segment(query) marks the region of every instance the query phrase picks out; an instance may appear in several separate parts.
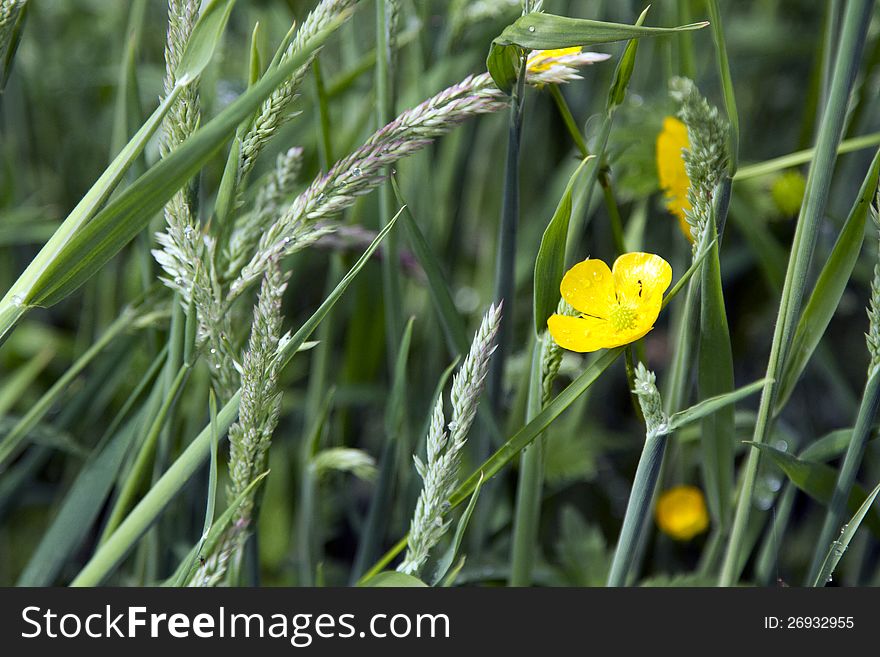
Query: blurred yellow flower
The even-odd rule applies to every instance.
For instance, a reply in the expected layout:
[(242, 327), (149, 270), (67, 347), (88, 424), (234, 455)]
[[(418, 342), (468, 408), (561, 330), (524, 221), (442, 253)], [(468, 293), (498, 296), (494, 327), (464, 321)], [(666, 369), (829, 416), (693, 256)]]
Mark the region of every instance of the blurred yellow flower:
[(533, 51), (529, 56), (528, 63), (528, 70), (534, 73), (549, 70), (559, 57), (581, 54), (581, 46), (565, 48)]
[(688, 541), (705, 531), (709, 524), (709, 516), (703, 494), (699, 488), (687, 485), (680, 485), (663, 492), (658, 499), (655, 510), (656, 522), (661, 531), (673, 538), (680, 541)]
[(663, 294), (671, 283), (672, 269), (664, 259), (654, 254), (635, 252), (621, 255), (614, 263), (611, 270), (602, 260), (588, 259), (575, 265), (563, 277), (560, 287), (562, 298), (578, 312), (580, 316), (552, 315), (548, 321), (548, 328), (554, 340), (563, 348), (578, 352), (588, 352), (625, 345), (641, 338), (652, 329), (661, 309)]
[(777, 177), (772, 183), (771, 192), (774, 201), (777, 207), (784, 216), (789, 217), (796, 215), (799, 212), (804, 196), (806, 189), (806, 180), (802, 174), (798, 171), (788, 171)]
[(660, 185), (665, 194), (667, 209), (678, 218), (681, 230), (689, 240), (693, 241), (690, 227), (685, 216), (685, 211), (692, 209), (687, 197), (690, 182), (686, 172), (682, 151), (690, 147), (686, 125), (676, 117), (666, 116), (663, 122), (663, 127), (657, 138), (656, 145), (656, 156), (658, 176)]

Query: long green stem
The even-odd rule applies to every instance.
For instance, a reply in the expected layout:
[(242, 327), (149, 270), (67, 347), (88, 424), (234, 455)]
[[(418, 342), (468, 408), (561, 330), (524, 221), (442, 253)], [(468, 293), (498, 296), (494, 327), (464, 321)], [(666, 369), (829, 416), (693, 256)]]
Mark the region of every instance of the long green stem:
[(625, 586), (638, 541), (648, 515), (650, 505), (657, 482), (663, 455), (666, 446), (667, 436), (660, 435), (647, 437), (639, 462), (628, 502), (620, 535), (613, 559), (606, 586), (613, 587)]
[[(837, 56), (829, 100), (822, 118), (815, 158), (810, 169), (805, 200), (800, 213), (788, 266), (763, 390), (753, 438), (755, 443), (763, 443), (769, 434), (776, 394), (776, 380), (783, 369), (793, 330), (799, 315), (811, 259), (827, 202), (836, 152), (840, 141), (851, 89), (858, 68), (874, 0), (850, 0), (847, 4), (842, 34)], [(760, 454), (760, 450), (754, 449), (749, 454), (731, 533), (719, 581), (721, 586), (733, 586), (740, 576), (741, 552), (751, 508)]]
[[(733, 181), (739, 181), (763, 176), (811, 162), (815, 156), (816, 148), (810, 148), (754, 164), (741, 167), (734, 176)], [(875, 132), (866, 135), (842, 141), (837, 148), (837, 153), (840, 155), (880, 145), (880, 132)]]
[[(497, 347), (489, 366), (486, 385), (486, 406), (497, 421), (501, 410), (503, 395), (503, 377), (511, 340), (512, 319), (514, 314), (515, 279), (514, 274), (519, 216), (519, 201), (520, 171), (519, 158), (525, 85), (526, 61), (523, 57), (510, 108), (501, 215), (499, 222), (495, 266), (495, 284), (494, 295), (495, 303), (504, 303), (505, 318), (500, 324), (497, 336)], [(471, 551), (478, 555), (482, 547), (488, 523), (486, 518), (496, 493), (496, 487), (490, 484), (484, 488), (482, 497), (476, 508), (476, 517), (473, 530), (470, 535)], [(479, 431), (475, 445), (476, 463), (484, 459), (492, 452), (492, 441), (488, 431)]]
[[(511, 559), (511, 574), (509, 580), (510, 586), (530, 586), (538, 534), (543, 483), (543, 443), (541, 435), (522, 452), (517, 489), (516, 507), (513, 528), (513, 543)], [(543, 339), (537, 339), (533, 344), (526, 416), (526, 422), (531, 421), (542, 409), (543, 354)]]
[[(148, 469), (152, 467), (155, 452), (160, 434), (166, 422), (169, 413), (191, 369), (190, 365), (182, 365), (168, 387), (161, 405), (150, 423), (132, 468), (115, 503), (102, 535), (102, 542), (108, 539), (116, 529), (131, 505), (140, 487), (148, 474)], [(156, 384), (162, 386), (161, 382)]]
[(707, 0), (707, 6), (716, 54), (717, 67), (721, 78), (722, 89), (725, 107), (728, 116), (729, 126), (729, 172), (731, 176), (736, 172), (738, 164), (739, 122), (734, 91), (719, 8), (717, 0)]
[[(391, 233), (383, 245), (382, 273), (389, 372), (393, 372), (398, 343), (402, 334), (402, 314), (401, 285), (399, 267), (399, 247), (396, 233)], [(391, 93), (391, 53), (389, 44), (390, 30), (387, 13), (387, 0), (376, 0), (376, 40), (377, 48), (375, 88), (376, 96), (376, 130), (380, 129), (392, 120), (393, 106)], [(389, 182), (378, 188), (379, 216), (385, 221), (393, 215), (392, 204), (393, 197)]]

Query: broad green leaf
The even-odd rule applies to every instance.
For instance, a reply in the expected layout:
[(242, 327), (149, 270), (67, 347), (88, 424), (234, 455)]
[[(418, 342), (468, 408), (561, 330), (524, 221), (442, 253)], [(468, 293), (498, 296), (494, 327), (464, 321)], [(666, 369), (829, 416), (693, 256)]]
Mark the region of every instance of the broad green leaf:
[[(837, 480), (837, 470), (827, 465), (801, 459), (764, 443), (746, 443), (761, 450), (777, 464), (796, 487), (823, 505), (827, 505), (831, 500)], [(852, 487), (846, 506), (855, 514), (867, 498), (867, 493), (861, 485), (857, 484)], [(874, 535), (880, 537), (880, 513), (875, 509), (871, 509), (865, 519), (866, 524)]]
[(185, 84), (191, 82), (201, 74), (210, 61), (224, 31), (234, 4), (236, 0), (210, 0), (206, 3), (202, 3), (198, 19), (188, 40), (175, 72), (175, 77), (179, 84)]
[(709, 22), (702, 22), (671, 28), (646, 27), (566, 17), (542, 12), (534, 12), (521, 17), (502, 31), (501, 35), (493, 42), (501, 46), (516, 45), (525, 48), (538, 50), (563, 48), (577, 46), (589, 46), (632, 39), (678, 33), (683, 31), (696, 30), (707, 26)]
[[(733, 359), (720, 270), (719, 247), (717, 240), (709, 250), (706, 262), (701, 271), (701, 283), (700, 322), (697, 381), (700, 398), (704, 399), (729, 393), (734, 389)], [(734, 407), (732, 402), (703, 417), (701, 441), (701, 468), (710, 510), (716, 522), (725, 528), (731, 519), (734, 482), (734, 444), (735, 440)], [(716, 234), (714, 210), (707, 226), (708, 234)]]
[(556, 311), (560, 296), (560, 286), (564, 272), (567, 238), (572, 209), (572, 191), (591, 156), (583, 159), (568, 181), (565, 190), (547, 227), (544, 232), (535, 262), (534, 275), (533, 315), (536, 335), (540, 337), (546, 329), (548, 318)]
[(866, 219), (870, 205), (876, 193), (880, 174), (880, 150), (878, 150), (863, 182), (858, 196), (831, 252), (822, 269), (797, 325), (780, 382), (776, 408), (777, 413), (783, 408), (793, 391), (797, 382), (820, 341), (838, 306), (856, 263), (863, 243)]
[(687, 409), (672, 415), (669, 420), (670, 431), (674, 431), (690, 423), (703, 418), (758, 391), (765, 385), (767, 379), (762, 379), (728, 393), (716, 396), (698, 403)]
[(833, 431), (818, 439), (801, 451), (799, 455), (801, 459), (812, 461), (825, 462), (838, 457), (844, 453), (852, 438), (853, 427)]
[(841, 559), (858, 529), (880, 492), (879, 484), (867, 497), (849, 522), (845, 526), (839, 538), (833, 541), (817, 577), (812, 583), (812, 587), (822, 587), (831, 581), (834, 570)]
[(377, 574), (358, 586), (367, 587), (385, 587), (396, 588), (419, 587), (428, 587), (426, 584), (414, 576), (394, 571), (385, 571)]
[(465, 532), (478, 499), (482, 482), (482, 478), (480, 478), (468, 504), (458, 522), (452, 543), (444, 554), (438, 561), (435, 573), (432, 579), (432, 586), (438, 586), (445, 578), (451, 567), (463, 540)]
[(521, 59), (523, 55), (522, 49), (516, 46), (509, 45), (505, 46), (497, 45), (493, 43), (490, 47), (490, 51), (486, 63), (487, 69), (497, 87), (507, 95), (511, 95), (519, 73)]

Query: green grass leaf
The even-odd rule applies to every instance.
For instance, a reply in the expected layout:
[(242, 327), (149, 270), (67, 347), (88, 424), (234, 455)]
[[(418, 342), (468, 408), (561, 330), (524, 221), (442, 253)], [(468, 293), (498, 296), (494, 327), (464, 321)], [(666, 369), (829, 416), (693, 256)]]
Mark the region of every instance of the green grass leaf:
[(709, 22), (700, 22), (688, 25), (669, 28), (647, 27), (566, 17), (542, 12), (535, 12), (523, 16), (504, 29), (494, 42), (502, 46), (517, 45), (523, 48), (539, 50), (554, 49), (577, 46), (589, 46), (644, 37), (657, 36), (701, 29), (707, 26)]
[(859, 527), (871, 508), (880, 491), (879, 484), (867, 497), (851, 519), (844, 527), (839, 537), (833, 541), (818, 573), (812, 584), (813, 587), (822, 587), (832, 580), (832, 576), (835, 569), (855, 535)]
[(197, 21), (188, 40), (175, 72), (175, 77), (180, 85), (189, 83), (199, 76), (209, 63), (221, 39), (236, 0), (210, 0), (206, 3), (202, 3)]
[(438, 561), (436, 569), (431, 581), (431, 586), (438, 586), (444, 579), (452, 566), (462, 542), (469, 522), (478, 499), (482, 482), (482, 477), (478, 482), (469, 502), (458, 522), (452, 543), (444, 554)]
[(546, 329), (548, 318), (556, 311), (560, 296), (560, 285), (564, 274), (566, 247), (572, 208), (572, 192), (582, 173), (585, 165), (592, 157), (585, 157), (569, 179), (564, 192), (548, 225), (543, 234), (534, 267), (534, 285), (533, 308), (535, 336), (540, 336)]
[(673, 414), (669, 420), (670, 430), (674, 431), (690, 423), (703, 418), (760, 390), (766, 383), (766, 379), (761, 379), (731, 392), (719, 395), (703, 401), (685, 410)]
[(819, 343), (839, 304), (858, 258), (864, 240), (866, 217), (877, 188), (880, 175), (880, 149), (875, 154), (870, 168), (863, 182), (858, 196), (828, 258), (823, 267), (801, 316), (794, 334), (783, 374), (780, 378), (776, 409), (776, 414), (785, 406), (808, 362)]
[[(795, 486), (815, 500), (825, 505), (829, 504), (833, 496), (837, 478), (837, 470), (827, 465), (801, 459), (764, 443), (746, 442), (768, 456), (775, 462)], [(866, 490), (857, 483), (851, 489), (846, 504), (851, 513), (855, 513), (868, 497)], [(865, 519), (866, 524), (875, 536), (880, 537), (880, 511), (871, 508)]]
[[(730, 393), (734, 388), (733, 358), (720, 270), (719, 247), (717, 241), (710, 247), (706, 262), (701, 271), (701, 281), (700, 324), (697, 381), (700, 397), (704, 399)], [(710, 510), (716, 522), (725, 528), (731, 520), (734, 481), (734, 445), (735, 439), (734, 406), (730, 403), (703, 417), (701, 441), (701, 467)], [(707, 227), (710, 235), (715, 233), (714, 211)]]
[(337, 17), (329, 26), (315, 35), (306, 46), (269, 73), (170, 154), (145, 173), (86, 224), (88, 219), (107, 197), (158, 125), (174, 96), (170, 95), (115, 160), (0, 302), (0, 340), (5, 339), (29, 306), (50, 306), (77, 289), (141, 231), (164, 205), (231, 137), (240, 123), (259, 107), (261, 103), (327, 39), (345, 17)]

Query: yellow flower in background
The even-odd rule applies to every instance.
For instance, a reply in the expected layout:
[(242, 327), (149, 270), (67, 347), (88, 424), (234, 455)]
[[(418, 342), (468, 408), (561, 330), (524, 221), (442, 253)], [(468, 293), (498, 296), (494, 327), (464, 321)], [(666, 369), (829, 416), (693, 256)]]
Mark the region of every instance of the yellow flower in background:
[(548, 328), (554, 340), (563, 348), (578, 352), (588, 352), (625, 345), (641, 338), (652, 329), (661, 309), (663, 294), (671, 283), (672, 269), (664, 259), (654, 254), (636, 252), (622, 255), (615, 261), (611, 270), (602, 260), (588, 259), (575, 265), (563, 277), (560, 287), (562, 298), (578, 312), (580, 316), (552, 315), (548, 321)]
[(773, 181), (771, 189), (771, 194), (776, 205), (780, 212), (787, 217), (795, 216), (799, 211), (806, 191), (806, 180), (802, 174), (798, 171), (789, 171), (780, 175)]
[(581, 46), (565, 48), (533, 51), (529, 56), (527, 64), (529, 71), (534, 73), (549, 70), (554, 64), (558, 58), (581, 53)]
[(686, 172), (682, 151), (690, 147), (686, 125), (676, 117), (666, 116), (663, 122), (663, 127), (657, 138), (656, 145), (656, 156), (658, 176), (660, 185), (665, 194), (667, 209), (678, 218), (681, 230), (689, 240), (693, 241), (690, 226), (687, 222), (684, 211), (692, 209), (687, 197), (690, 182)]
[(709, 516), (703, 494), (699, 488), (687, 485), (680, 485), (663, 492), (658, 499), (655, 510), (656, 522), (661, 531), (673, 538), (682, 541), (688, 541), (706, 530), (709, 524)]

